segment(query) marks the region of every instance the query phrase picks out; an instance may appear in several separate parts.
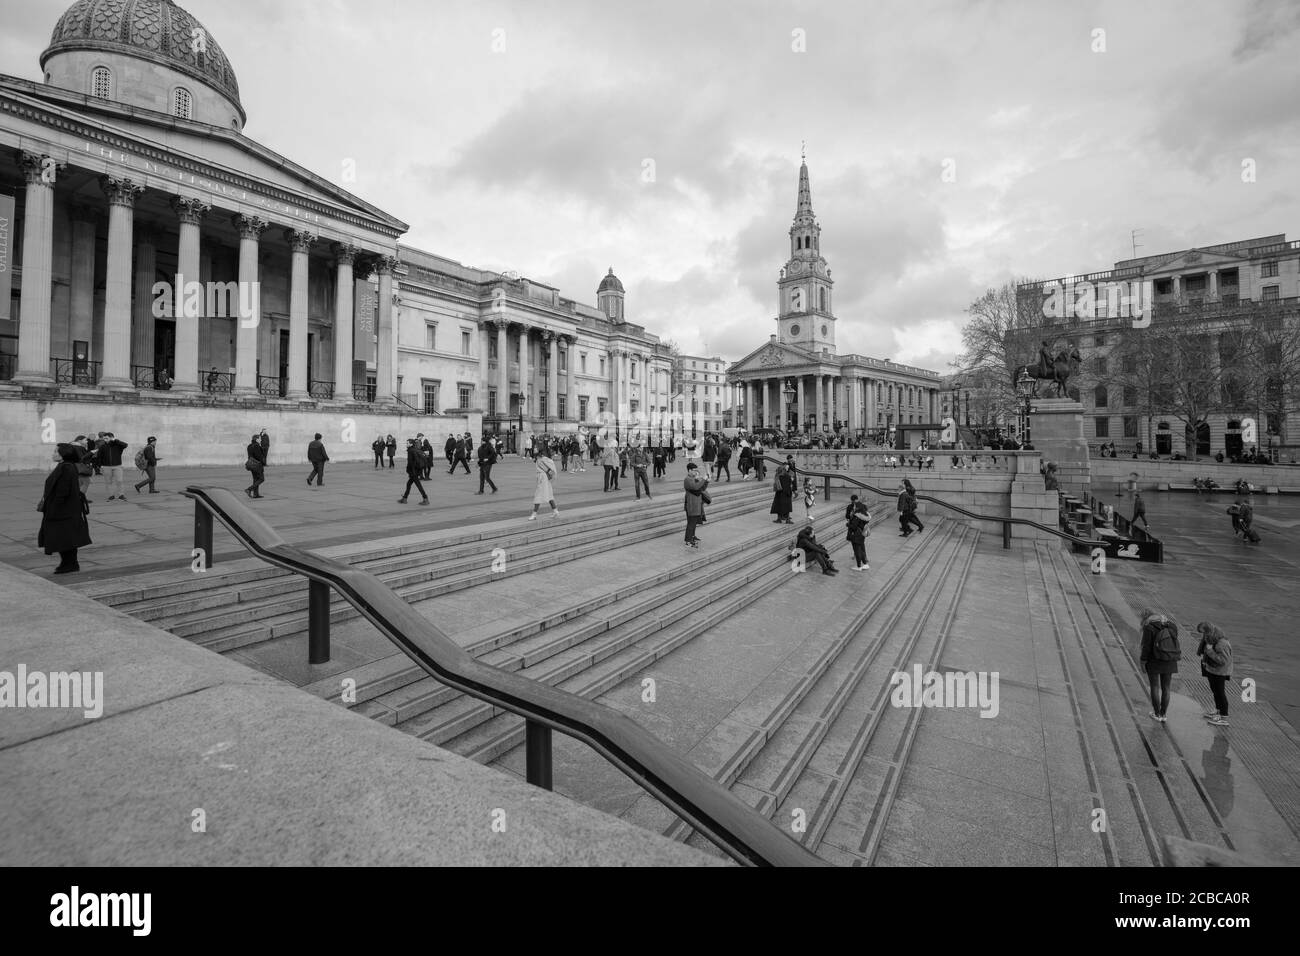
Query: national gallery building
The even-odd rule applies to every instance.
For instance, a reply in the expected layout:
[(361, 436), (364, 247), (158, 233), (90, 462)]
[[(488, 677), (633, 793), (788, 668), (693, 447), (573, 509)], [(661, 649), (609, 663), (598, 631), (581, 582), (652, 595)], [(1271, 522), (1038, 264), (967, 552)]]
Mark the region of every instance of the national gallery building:
[(321, 418), (352, 421), (364, 435), (342, 457), (366, 457), (371, 433), (416, 434), (471, 430), (571, 430), (606, 413), (626, 420), (668, 410), (671, 359), (656, 337), (626, 319), (624, 287), (611, 270), (599, 283), (595, 308), (563, 297), (553, 287), (470, 267), (398, 244), (407, 224), (247, 137), (237, 78), (221, 46), (192, 15), (168, 0), (78, 0), (60, 18), (40, 59), (44, 83), (0, 75), (0, 470), (44, 466), (41, 434), (50, 417), (65, 422), (58, 439), (89, 428), (157, 433), (176, 464), (236, 458), (250, 431), (271, 424), (296, 439), (321, 429)]

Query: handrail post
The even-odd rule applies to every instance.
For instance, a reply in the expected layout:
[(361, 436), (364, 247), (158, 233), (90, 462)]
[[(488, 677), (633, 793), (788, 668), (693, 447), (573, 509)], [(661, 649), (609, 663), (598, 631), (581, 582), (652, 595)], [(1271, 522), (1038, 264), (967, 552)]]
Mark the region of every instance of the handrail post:
[(831, 481), (830, 475), (829, 474), (824, 477), (824, 500), (829, 501), (830, 497)]
[(526, 779), (528, 783), (546, 790), (552, 790), (552, 731), (550, 727), (530, 719), (526, 719)]
[(210, 569), (213, 565), (212, 545), (213, 541), (213, 517), (211, 513), (200, 499), (196, 497), (195, 502), (194, 527), (194, 548), (200, 551), (203, 557), (203, 564), (204, 570)]
[(311, 579), (309, 583), (309, 664), (314, 665), (330, 662), (330, 589), (327, 583)]

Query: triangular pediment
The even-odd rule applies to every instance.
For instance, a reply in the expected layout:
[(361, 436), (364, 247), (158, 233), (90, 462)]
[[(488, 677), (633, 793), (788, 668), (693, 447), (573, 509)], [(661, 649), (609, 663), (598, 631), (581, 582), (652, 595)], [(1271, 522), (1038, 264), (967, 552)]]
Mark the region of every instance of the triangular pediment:
[(1250, 257), (1243, 251), (1241, 255), (1218, 252), (1210, 253), (1197, 250), (1187, 250), (1172, 257), (1155, 268), (1147, 269), (1148, 273), (1159, 272), (1209, 271), (1222, 267), (1236, 267)]
[(732, 365), (728, 372), (735, 374), (750, 372), (778, 372), (782, 369), (804, 367), (817, 364), (820, 358), (794, 346), (782, 343), (769, 342), (761, 346)]

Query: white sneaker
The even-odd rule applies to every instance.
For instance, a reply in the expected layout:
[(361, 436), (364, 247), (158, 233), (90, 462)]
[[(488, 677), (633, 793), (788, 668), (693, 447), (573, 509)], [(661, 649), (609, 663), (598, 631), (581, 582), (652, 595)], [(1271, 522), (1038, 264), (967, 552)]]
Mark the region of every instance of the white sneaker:
[(535, 514), (537, 513), (534, 513), (530, 514), (527, 520), (531, 521), (536, 520), (537, 515)]
[(558, 517), (560, 513), (558, 508), (552, 510), (552, 516), (558, 518)]

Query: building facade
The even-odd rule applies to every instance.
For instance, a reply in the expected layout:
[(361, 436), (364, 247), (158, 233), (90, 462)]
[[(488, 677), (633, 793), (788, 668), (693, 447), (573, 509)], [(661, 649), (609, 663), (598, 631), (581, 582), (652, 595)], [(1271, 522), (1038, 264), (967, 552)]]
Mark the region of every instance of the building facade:
[(777, 332), (764, 344), (728, 368), (726, 379), (733, 392), (729, 404), (736, 410), (735, 419), (746, 429), (763, 426), (789, 431), (847, 431), (854, 437), (888, 441), (899, 424), (939, 424), (940, 378), (934, 371), (855, 354), (837, 355), (832, 272), (820, 249), (821, 229), (813, 213), (807, 162), (800, 167), (796, 213), (789, 233), (790, 255), (778, 278)]
[(727, 381), (727, 363), (719, 356), (679, 355), (677, 359), (677, 390), (673, 396), (671, 408), (673, 428), (685, 434), (700, 434), (708, 432), (719, 432), (722, 428), (731, 426), (733, 390)]
[[(1022, 283), (1017, 295), (1035, 307), (1041, 306), (1045, 321), (1044, 334), (1055, 346), (1076, 346), (1083, 360), (1077, 377), (1078, 397), (1085, 409), (1085, 436), (1093, 446), (1111, 443), (1128, 453), (1141, 443), (1144, 453), (1233, 456), (1245, 447), (1295, 452), (1296, 381), (1292, 380), (1238, 390), (1230, 387), (1237, 333), (1253, 328), (1274, 330), (1294, 350), (1300, 324), (1300, 244), (1280, 234), (1115, 262), (1108, 271)], [(1198, 422), (1180, 420), (1180, 403), (1162, 397), (1161, 389), (1146, 389), (1133, 377), (1131, 343), (1151, 327), (1173, 329), (1205, 341), (1206, 381), (1215, 383)]]

